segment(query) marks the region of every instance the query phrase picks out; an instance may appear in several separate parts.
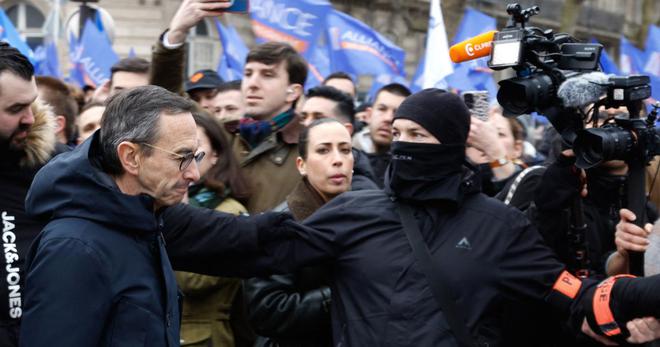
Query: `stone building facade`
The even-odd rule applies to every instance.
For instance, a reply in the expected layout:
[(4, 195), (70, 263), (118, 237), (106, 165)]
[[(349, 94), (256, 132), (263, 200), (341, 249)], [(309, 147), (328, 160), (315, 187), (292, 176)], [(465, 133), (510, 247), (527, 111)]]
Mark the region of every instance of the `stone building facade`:
[[(420, 56), (423, 52), (428, 20), (429, 0), (332, 0), (334, 7), (361, 20), (389, 38), (406, 51), (406, 76), (413, 76)], [(132, 49), (139, 56), (149, 58), (151, 45), (167, 26), (181, 0), (101, 0), (92, 4), (107, 11), (104, 23), (111, 33), (114, 48), (120, 57), (126, 57)], [(32, 46), (37, 46), (46, 36), (56, 34), (63, 71), (67, 65), (67, 30), (77, 31), (76, 13), (81, 2), (67, 0), (0, 0), (0, 4)], [(639, 28), (642, 18), (642, 0), (621, 1), (617, 0), (581, 0), (582, 5), (575, 35), (581, 39), (596, 37), (615, 58), (620, 33), (630, 34)], [(188, 70), (192, 71), (203, 68), (216, 68), (222, 49), (212, 20), (207, 20), (196, 28), (190, 38)], [(452, 1), (461, 5), (456, 13), (444, 11), (445, 22), (459, 20), (464, 6), (471, 6), (498, 19), (498, 27), (502, 27), (506, 21), (505, 2), (500, 0), (472, 0), (458, 2)], [(539, 4), (542, 9), (541, 14), (532, 20), (532, 24), (544, 28), (558, 29), (561, 18), (561, 11), (564, 0), (538, 0), (534, 1), (520, 0), (521, 5)], [(235, 26), (248, 46), (254, 43), (248, 16), (244, 14), (227, 14), (221, 20), (226, 23)], [(446, 5), (453, 0), (443, 0)]]

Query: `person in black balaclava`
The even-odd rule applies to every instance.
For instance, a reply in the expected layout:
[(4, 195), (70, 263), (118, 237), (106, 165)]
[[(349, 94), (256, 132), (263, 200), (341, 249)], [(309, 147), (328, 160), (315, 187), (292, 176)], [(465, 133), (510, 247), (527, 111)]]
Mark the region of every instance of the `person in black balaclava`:
[[(346, 192), (334, 198), (300, 224), (285, 222), (295, 231), (287, 242), (272, 242), (265, 248), (266, 258), (255, 257), (254, 261), (277, 264), (278, 270), (289, 272), (306, 265), (323, 264), (327, 266), (332, 295), (331, 314), (334, 345), (361, 346), (430, 346), (451, 347), (469, 344), (459, 343), (458, 331), (466, 330), (473, 346), (543, 346), (536, 338), (525, 333), (526, 326), (518, 325), (510, 318), (517, 308), (533, 303), (548, 302), (561, 312), (574, 329), (578, 329), (592, 303), (595, 281), (581, 281), (564, 271), (564, 266), (543, 243), (539, 234), (522, 213), (480, 193), (473, 169), (465, 166), (465, 146), (470, 124), (470, 114), (459, 96), (437, 89), (426, 89), (406, 98), (395, 113), (393, 125), (392, 161), (386, 172), (385, 190), (367, 190)], [(416, 222), (434, 268), (458, 315), (448, 318), (452, 311), (439, 304), (407, 236)], [(399, 213), (404, 204), (412, 213), (412, 224), (405, 228)], [(652, 306), (626, 305), (625, 310), (648, 309)], [(626, 285), (636, 286), (637, 280), (625, 279)], [(537, 310), (533, 315), (546, 315), (547, 311)], [(532, 323), (534, 317), (522, 317)], [(622, 292), (615, 290), (617, 300)]]
[[(404, 127), (393, 128), (392, 161), (385, 175), (385, 191), (400, 198), (419, 202), (430, 201), (438, 203), (443, 201), (457, 203), (462, 197), (465, 187), (461, 186), (463, 167), (465, 160), (465, 143), (468, 135), (470, 123), (469, 113), (465, 118), (465, 105), (452, 102), (455, 96), (437, 89), (421, 92), (402, 104), (395, 115), (393, 123), (401, 123)], [(440, 115), (454, 115), (444, 118)]]

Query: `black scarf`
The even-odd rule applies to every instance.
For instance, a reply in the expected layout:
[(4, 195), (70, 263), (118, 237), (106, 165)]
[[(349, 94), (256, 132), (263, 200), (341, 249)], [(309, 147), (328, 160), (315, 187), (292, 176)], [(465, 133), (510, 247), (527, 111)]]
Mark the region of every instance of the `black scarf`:
[(392, 160), (385, 174), (385, 192), (405, 200), (421, 202), (438, 201), (444, 201), (458, 204), (461, 200), (463, 195), (462, 183), (463, 173), (463, 166), (465, 159), (465, 146), (461, 144), (435, 144), (415, 143), (395, 141), (391, 145)]

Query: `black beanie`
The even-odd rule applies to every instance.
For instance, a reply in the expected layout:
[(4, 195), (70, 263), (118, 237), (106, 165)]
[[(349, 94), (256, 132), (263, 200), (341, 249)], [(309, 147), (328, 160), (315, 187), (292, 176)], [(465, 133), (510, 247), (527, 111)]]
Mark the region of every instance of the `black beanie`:
[(443, 144), (465, 144), (469, 133), (470, 123), (470, 113), (466, 105), (458, 95), (434, 88), (429, 88), (418, 92), (407, 97), (401, 104), (397, 110), (393, 119), (408, 119), (416, 122), (438, 139)]

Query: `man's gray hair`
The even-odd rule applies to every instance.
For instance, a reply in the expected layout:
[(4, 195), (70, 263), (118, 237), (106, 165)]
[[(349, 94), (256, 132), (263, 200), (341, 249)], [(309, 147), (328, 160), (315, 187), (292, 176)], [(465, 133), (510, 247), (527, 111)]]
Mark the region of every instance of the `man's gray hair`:
[[(128, 90), (112, 96), (108, 99), (106, 108), (102, 117), (100, 135), (100, 149), (104, 170), (111, 175), (121, 175), (124, 171), (118, 155), (117, 148), (119, 144), (125, 141), (137, 143), (147, 143), (151, 144), (157, 141), (159, 133), (158, 123), (162, 112), (169, 115), (187, 112), (191, 112), (194, 108), (194, 103), (178, 95), (157, 86), (143, 86)], [(143, 150), (146, 155), (150, 154), (151, 148), (144, 146)]]

